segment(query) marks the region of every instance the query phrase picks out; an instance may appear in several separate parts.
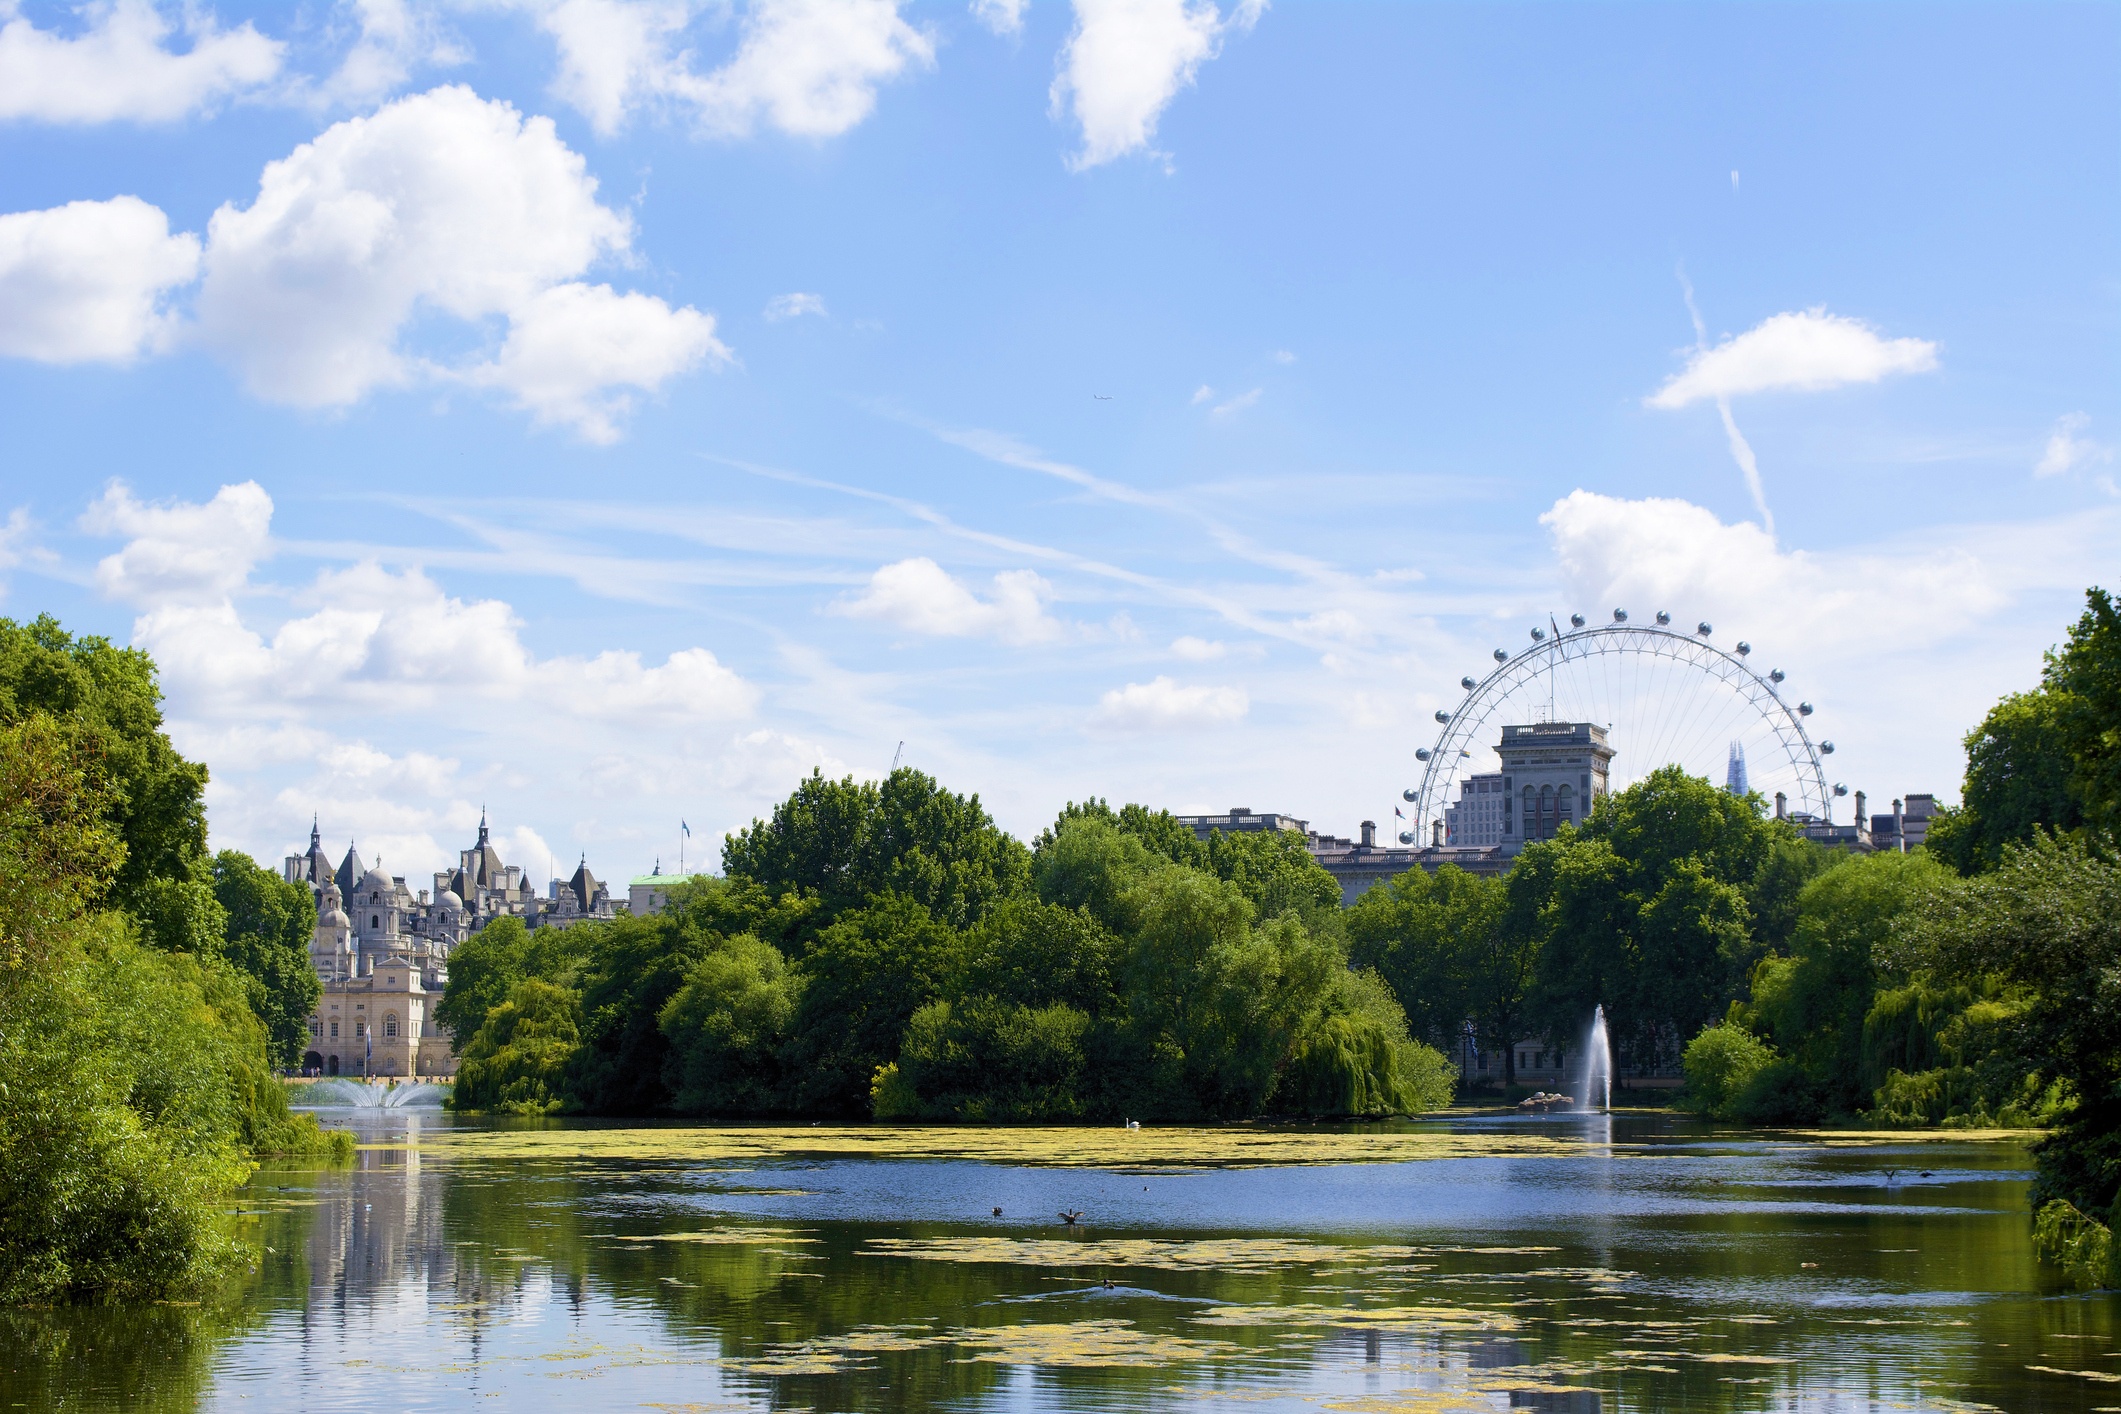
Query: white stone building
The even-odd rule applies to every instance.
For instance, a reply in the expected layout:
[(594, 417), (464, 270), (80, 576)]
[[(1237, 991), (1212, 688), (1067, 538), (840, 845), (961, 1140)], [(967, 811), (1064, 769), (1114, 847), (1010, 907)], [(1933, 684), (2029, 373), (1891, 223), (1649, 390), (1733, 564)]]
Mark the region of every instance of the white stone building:
[(539, 898), (519, 867), (505, 864), (492, 844), (482, 815), (477, 843), (459, 854), (458, 868), (434, 873), (432, 889), (409, 890), (404, 878), (364, 864), (352, 845), (336, 869), (331, 865), (314, 823), (309, 851), (283, 859), (283, 877), (309, 886), (319, 909), (310, 955), (324, 990), (309, 1024), (310, 1042), (303, 1066), (319, 1073), (408, 1077), (451, 1075), (456, 1063), (450, 1036), (433, 1015), (447, 982), (448, 955), (463, 940), (500, 917), (518, 917), (531, 929), (615, 916), (610, 891), (581, 864), (570, 879), (551, 881), (546, 898)]

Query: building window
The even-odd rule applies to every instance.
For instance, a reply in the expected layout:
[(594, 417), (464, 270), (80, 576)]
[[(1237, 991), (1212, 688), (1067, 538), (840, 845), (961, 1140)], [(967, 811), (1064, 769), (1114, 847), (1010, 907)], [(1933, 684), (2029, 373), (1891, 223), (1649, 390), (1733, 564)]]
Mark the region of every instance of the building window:
[(388, 1038), (395, 1038), (398, 1034), (398, 1021), (395, 1014), (387, 1014), (384, 1023), (384, 1035)]
[(314, 1039), (322, 1036), (322, 1023), (320, 1019), (314, 1016), (308, 1019), (307, 1027), (309, 1035)]
[(371, 928), (374, 929), (379, 928), (380, 924), (379, 917), (372, 915), (371, 922)]
[(334, 1019), (329, 1024), (329, 1034), (330, 1038), (335, 1040), (339, 1038), (340, 1032), (339, 1028), (340, 1024), (338, 1020)]

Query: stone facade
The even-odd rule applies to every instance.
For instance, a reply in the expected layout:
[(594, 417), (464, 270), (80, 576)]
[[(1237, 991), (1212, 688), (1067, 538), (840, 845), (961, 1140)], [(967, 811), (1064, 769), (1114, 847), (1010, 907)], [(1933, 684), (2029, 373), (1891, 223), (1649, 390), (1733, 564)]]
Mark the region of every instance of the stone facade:
[(352, 844), (340, 864), (332, 866), (314, 824), (309, 851), (283, 860), (283, 877), (308, 886), (317, 902), (318, 917), (310, 958), (323, 984), (323, 994), (309, 1022), (310, 1044), (303, 1066), (318, 1073), (406, 1077), (452, 1075), (457, 1065), (451, 1038), (433, 1015), (447, 982), (448, 955), (463, 940), (500, 917), (517, 917), (531, 929), (615, 916), (610, 892), (582, 863), (569, 880), (552, 880), (547, 897), (540, 899), (518, 866), (505, 865), (491, 842), (483, 815), (476, 844), (460, 853), (457, 869), (436, 872), (430, 889), (409, 890), (404, 878), (364, 864)]

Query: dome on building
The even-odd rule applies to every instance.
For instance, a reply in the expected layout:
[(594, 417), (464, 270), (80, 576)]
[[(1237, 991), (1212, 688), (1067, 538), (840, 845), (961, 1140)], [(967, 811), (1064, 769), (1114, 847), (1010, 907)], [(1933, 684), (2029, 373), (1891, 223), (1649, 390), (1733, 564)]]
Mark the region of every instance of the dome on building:
[(435, 906), (439, 911), (448, 912), (461, 912), (463, 908), (463, 902), (454, 890), (444, 888), (435, 899)]
[(323, 893), (322, 904), (318, 917), (318, 926), (325, 928), (350, 928), (350, 920), (343, 908), (340, 893), (335, 883), (327, 883)]
[(366, 907), (375, 904), (395, 906), (397, 887), (394, 879), (378, 866), (369, 870), (358, 884), (354, 901), (355, 907)]

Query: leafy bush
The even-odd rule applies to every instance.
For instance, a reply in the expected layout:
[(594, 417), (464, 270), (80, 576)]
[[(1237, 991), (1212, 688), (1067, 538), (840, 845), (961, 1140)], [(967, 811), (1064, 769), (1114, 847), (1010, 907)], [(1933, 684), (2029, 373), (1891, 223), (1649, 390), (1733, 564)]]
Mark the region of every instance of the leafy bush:
[(1760, 1073), (1777, 1060), (1771, 1047), (1740, 1025), (1727, 1021), (1703, 1028), (1686, 1047), (1682, 1060), (1685, 1083), (1684, 1104), (1697, 1112), (1729, 1119), (1729, 1107)]

